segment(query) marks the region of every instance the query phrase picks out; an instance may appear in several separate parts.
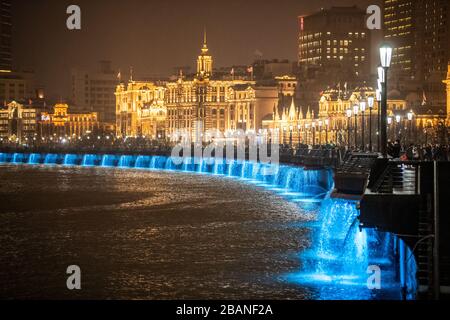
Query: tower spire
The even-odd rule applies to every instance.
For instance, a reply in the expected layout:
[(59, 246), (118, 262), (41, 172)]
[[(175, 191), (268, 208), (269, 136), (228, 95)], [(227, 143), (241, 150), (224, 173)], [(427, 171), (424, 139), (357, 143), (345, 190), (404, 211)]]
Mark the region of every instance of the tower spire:
[(207, 36), (206, 27), (204, 27), (204, 46), (207, 46)]
[(207, 41), (207, 34), (206, 27), (204, 27), (204, 33), (203, 46), (201, 50), (202, 52), (202, 54), (206, 54), (208, 52)]

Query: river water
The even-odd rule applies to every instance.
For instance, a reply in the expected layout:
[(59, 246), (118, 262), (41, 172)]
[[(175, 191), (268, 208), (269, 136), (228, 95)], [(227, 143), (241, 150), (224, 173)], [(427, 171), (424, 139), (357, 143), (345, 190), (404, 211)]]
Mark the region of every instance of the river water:
[[(180, 162), (175, 159), (159, 156), (39, 154), (0, 154), (0, 298), (43, 299), (345, 299), (414, 299), (416, 290), (416, 264), (412, 254), (402, 241), (393, 235), (370, 229), (360, 229), (358, 221), (357, 202), (329, 198), (333, 178), (329, 170), (308, 170), (299, 167), (266, 165), (260, 163), (215, 161), (187, 158)], [(82, 290), (71, 291), (66, 288), (66, 268), (71, 265), (80, 266), (82, 275)]]
[[(285, 276), (302, 267), (297, 254), (311, 246), (309, 222), (315, 219), (318, 204), (290, 202), (268, 190), (236, 179), (197, 174), (94, 167), (82, 167), (2, 165), (0, 169), (0, 298), (109, 299), (317, 299), (317, 290), (300, 286), (287, 280)], [(70, 265), (79, 265), (82, 273), (82, 291), (69, 291), (66, 287), (66, 268)]]

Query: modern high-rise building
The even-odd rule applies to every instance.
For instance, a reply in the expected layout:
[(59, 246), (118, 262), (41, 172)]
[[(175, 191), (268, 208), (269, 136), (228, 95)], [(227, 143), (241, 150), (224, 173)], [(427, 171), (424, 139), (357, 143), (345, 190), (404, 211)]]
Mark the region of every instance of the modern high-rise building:
[(74, 105), (75, 112), (97, 112), (99, 117), (99, 121), (105, 124), (115, 125), (116, 120), (115, 116), (116, 114), (115, 97), (114, 92), (119, 81), (116, 72), (112, 70), (110, 61), (101, 61), (99, 64), (99, 70), (96, 72), (91, 72), (79, 69), (72, 69), (71, 75), (72, 91), (72, 98)]
[(341, 81), (342, 83), (357, 80), (358, 82), (368, 79), (370, 72), (370, 47), (371, 43), (370, 36), (365, 24), (365, 11), (355, 6), (350, 7), (332, 7), (329, 9), (324, 9), (312, 15), (299, 17), (299, 34), (298, 63), (300, 71), (307, 78), (318, 78), (327, 82), (331, 81), (335, 83), (322, 83), (322, 85), (331, 85)]
[(445, 91), (441, 81), (446, 78), (447, 66), (450, 56), (450, 4), (448, 0), (384, 0), (384, 22), (385, 40), (393, 46), (392, 68), (390, 74), (393, 80), (392, 84), (404, 91), (413, 90), (424, 91), (424, 100), (430, 104), (442, 106), (445, 102)]
[(7, 71), (11, 71), (12, 69), (12, 33), (11, 3), (11, 0), (0, 0), (0, 70)]

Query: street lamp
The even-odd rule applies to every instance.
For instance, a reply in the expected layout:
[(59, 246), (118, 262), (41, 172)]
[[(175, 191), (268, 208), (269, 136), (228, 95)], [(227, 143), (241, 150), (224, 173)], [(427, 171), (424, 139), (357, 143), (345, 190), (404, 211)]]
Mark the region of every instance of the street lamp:
[[(393, 118), (391, 117), (387, 117), (387, 124), (389, 127), (389, 128), (391, 127), (393, 122)], [(391, 131), (392, 133), (392, 128)], [(394, 134), (395, 135), (395, 131)], [(395, 136), (394, 137), (395, 140)]]
[(369, 97), (368, 97), (369, 115), (369, 152), (371, 152), (373, 151), (372, 142), (372, 112), (374, 105), (374, 98), (375, 97), (371, 96)]
[(315, 145), (315, 139), (316, 127), (316, 123), (314, 120), (312, 123), (313, 142), (312, 143), (313, 149)]
[(410, 142), (412, 141), (414, 133), (413, 126), (413, 120), (414, 114), (412, 110), (411, 111), (407, 113), (407, 118), (409, 122), (409, 138)]
[(322, 131), (323, 121), (321, 120), (318, 121), (319, 131), (319, 145), (323, 144), (322, 143)]
[(301, 126), (299, 123), (297, 127), (298, 131), (298, 143), (300, 149), (301, 139)]
[(399, 129), (400, 127), (401, 117), (400, 115), (396, 115), (395, 118), (395, 124), (394, 129), (395, 127), (394, 131), (395, 129), (395, 135), (394, 139), (397, 139), (399, 135), (400, 131)]
[(291, 125), (289, 129), (290, 129), (290, 133), (289, 140), (290, 146), (292, 149), (293, 139), (293, 126)]
[(377, 115), (378, 113), (377, 122), (377, 151), (380, 152), (380, 147), (381, 143), (380, 138), (381, 118), (381, 113), (380, 115), (381, 109), (382, 91), (379, 89), (376, 90), (377, 109)]
[(355, 142), (355, 149), (357, 148), (358, 144), (357, 134), (358, 132), (357, 118), (359, 111), (359, 107), (358, 105), (354, 105), (353, 110), (355, 124), (354, 128)]
[(306, 142), (307, 147), (309, 145), (308, 136), (308, 131), (310, 126), (309, 123), (306, 123), (305, 126)]
[(387, 110), (387, 101), (388, 97), (387, 92), (388, 72), (391, 62), (393, 48), (387, 44), (385, 44), (380, 47), (380, 55), (381, 67), (383, 68), (384, 72), (382, 86), (382, 92), (381, 117), (381, 150), (383, 157), (387, 158), (387, 128), (386, 124)]
[(366, 102), (364, 101), (360, 101), (360, 107), (362, 123), (362, 150), (364, 153), (365, 149), (365, 118)]
[(347, 109), (346, 111), (347, 119), (347, 129), (348, 133), (347, 131), (348, 137), (348, 148), (349, 150), (351, 146), (350, 137), (350, 124), (352, 115), (352, 111), (351, 109)]
[(327, 145), (329, 141), (328, 140), (328, 134), (330, 121), (329, 119), (325, 119), (325, 127), (326, 133), (325, 131), (326, 135), (326, 143)]

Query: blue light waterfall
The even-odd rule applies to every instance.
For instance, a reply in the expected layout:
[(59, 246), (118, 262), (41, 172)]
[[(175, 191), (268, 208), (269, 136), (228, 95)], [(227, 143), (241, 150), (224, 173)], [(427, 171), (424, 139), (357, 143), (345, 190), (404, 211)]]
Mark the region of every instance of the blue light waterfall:
[[(332, 174), (330, 170), (308, 170), (304, 168), (285, 165), (274, 165), (245, 161), (227, 161), (223, 159), (171, 158), (163, 156), (100, 155), (88, 154), (81, 156), (70, 154), (63, 155), (51, 154), (16, 154), (0, 153), (0, 163), (11, 163), (15, 164), (26, 163), (33, 165), (42, 163), (48, 165), (120, 167), (124, 169), (155, 170), (168, 170), (217, 175), (239, 179), (268, 189), (301, 206), (302, 210), (310, 210), (316, 221), (303, 227), (312, 229), (311, 247), (300, 254), (301, 269), (283, 277), (287, 283), (311, 287), (317, 292), (319, 299), (373, 299), (380, 298), (399, 299), (402, 286), (408, 293), (407, 298), (414, 298), (417, 284), (415, 280), (416, 264), (410, 249), (396, 236), (371, 229), (359, 229), (357, 202), (330, 198), (329, 194), (333, 187)], [(382, 290), (374, 291), (367, 288), (368, 266), (378, 266), (383, 274)]]

